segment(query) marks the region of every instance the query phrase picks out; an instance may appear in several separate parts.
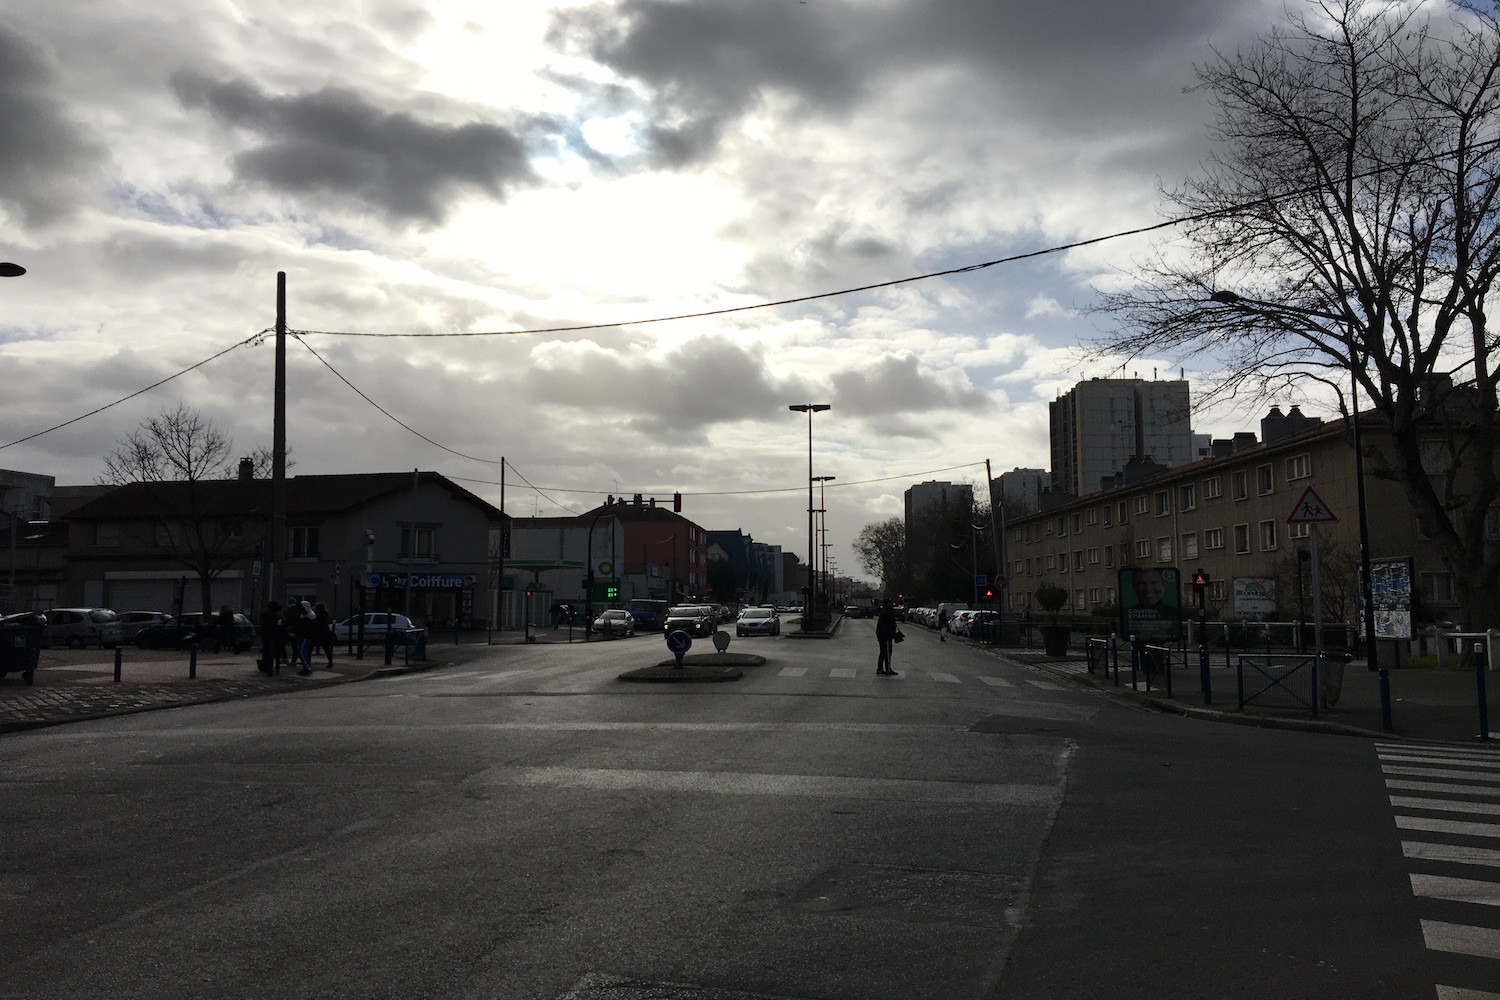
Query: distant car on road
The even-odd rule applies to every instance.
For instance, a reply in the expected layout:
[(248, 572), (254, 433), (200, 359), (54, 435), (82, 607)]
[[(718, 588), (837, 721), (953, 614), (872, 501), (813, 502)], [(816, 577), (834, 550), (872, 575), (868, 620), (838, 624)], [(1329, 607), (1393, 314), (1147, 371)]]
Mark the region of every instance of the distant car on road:
[(628, 611), (611, 609), (603, 612), (593, 623), (593, 629), (608, 637), (625, 636), (635, 636), (635, 620)]
[(711, 609), (705, 606), (691, 605), (669, 608), (666, 618), (665, 632), (682, 631), (692, 636), (699, 637), (712, 635), (716, 625)]
[(385, 612), (368, 612), (361, 616), (354, 616), (333, 625), (334, 641), (342, 643), (358, 639), (361, 619), (363, 619), (364, 638), (366, 642), (382, 641), (388, 629), (401, 638), (405, 632), (415, 627), (407, 615)]
[(761, 608), (748, 608), (741, 612), (736, 622), (736, 635), (742, 637), (754, 635), (780, 635), (780, 619), (773, 609)]

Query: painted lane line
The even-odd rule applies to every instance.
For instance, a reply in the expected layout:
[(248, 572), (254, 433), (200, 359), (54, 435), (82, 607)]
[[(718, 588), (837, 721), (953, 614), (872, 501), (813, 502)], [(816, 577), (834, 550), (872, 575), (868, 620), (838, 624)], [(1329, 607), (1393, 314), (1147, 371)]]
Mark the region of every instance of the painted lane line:
[(1397, 829), (1426, 832), (1447, 833), (1478, 837), (1488, 837), (1500, 839), (1500, 824), (1493, 824), (1399, 815), (1394, 818)]
[(1436, 986), (1437, 994), (1437, 1000), (1500, 1000), (1500, 993), (1446, 986), (1440, 984)]
[(806, 675), (808, 667), (784, 667), (778, 674), (778, 676), (787, 677), (800, 677)]
[(857, 671), (853, 668), (832, 668), (829, 675), (833, 678), (842, 679), (851, 679), (857, 676)]
[(1404, 796), (1389, 796), (1391, 804), (1394, 808), (1470, 813), (1480, 815), (1500, 815), (1500, 803), (1484, 803)]
[(955, 684), (959, 683), (959, 679), (954, 675), (950, 673), (938, 672), (929, 672), (928, 676), (933, 680), (942, 683), (950, 683)]
[(1410, 877), (1413, 893), (1417, 896), (1490, 906), (1500, 906), (1500, 883), (1474, 879), (1411, 873)]
[(984, 683), (993, 687), (1012, 688), (1015, 686), (1012, 682), (998, 677), (985, 676), (981, 676), (980, 680)]
[(1491, 788), (1475, 785), (1468, 785), (1444, 782), (1431, 782), (1388, 778), (1385, 783), (1388, 789), (1430, 792), (1447, 794), (1470, 795), (1481, 797), (1500, 797), (1500, 788)]
[(1067, 690), (1064, 687), (1048, 681), (1036, 680), (1027, 679), (1026, 683), (1040, 689), (1058, 691)]
[(1500, 867), (1500, 850), (1456, 845), (1451, 844), (1410, 841), (1403, 841), (1401, 845), (1404, 856), (1415, 860), (1454, 863), (1479, 866)]
[(1500, 929), (1484, 928), (1423, 919), (1421, 926), (1427, 949), (1488, 958), (1500, 958)]
[(1451, 778), (1462, 778), (1475, 785), (1492, 783), (1500, 785), (1500, 774), (1476, 773), (1435, 768), (1387, 766), (1382, 768), (1382, 772), (1389, 775), (1396, 775), (1416, 777)]

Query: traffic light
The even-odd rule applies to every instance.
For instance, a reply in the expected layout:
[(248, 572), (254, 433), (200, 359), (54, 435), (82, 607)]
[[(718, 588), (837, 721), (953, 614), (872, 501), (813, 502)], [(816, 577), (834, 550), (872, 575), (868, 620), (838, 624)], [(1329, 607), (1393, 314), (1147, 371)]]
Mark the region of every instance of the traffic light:
[(1195, 574), (1193, 580), (1193, 585), (1200, 588), (1207, 587), (1210, 583), (1210, 576), (1201, 570), (1198, 570)]
[(682, 496), (680, 492), (674, 492), (673, 499), (673, 508), (674, 512), (680, 513), (682, 509)]
[(984, 598), (987, 600), (994, 598), (994, 593), (992, 589), (988, 589), (985, 591)]

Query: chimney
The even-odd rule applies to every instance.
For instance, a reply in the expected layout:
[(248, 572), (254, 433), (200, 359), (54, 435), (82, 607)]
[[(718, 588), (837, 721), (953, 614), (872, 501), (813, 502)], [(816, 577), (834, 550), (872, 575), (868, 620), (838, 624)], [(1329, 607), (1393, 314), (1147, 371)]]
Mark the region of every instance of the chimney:
[(239, 463), (238, 476), (238, 481), (249, 481), (253, 480), (254, 463), (252, 459), (248, 457), (242, 457)]
[(633, 502), (635, 506), (640, 507), (643, 502), (643, 495), (639, 493), (635, 493), (633, 498)]

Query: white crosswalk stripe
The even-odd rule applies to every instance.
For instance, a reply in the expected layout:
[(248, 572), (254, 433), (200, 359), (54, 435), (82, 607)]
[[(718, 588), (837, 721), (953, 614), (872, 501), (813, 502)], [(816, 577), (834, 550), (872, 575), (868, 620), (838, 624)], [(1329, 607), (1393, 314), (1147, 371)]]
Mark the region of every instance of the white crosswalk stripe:
[(1012, 688), (1016, 685), (1012, 682), (999, 677), (989, 676), (980, 676), (979, 680), (989, 686), (1003, 688)]
[(1058, 691), (1067, 690), (1063, 686), (1049, 681), (1027, 679), (1025, 683), (1040, 689)]
[[(1444, 982), (1434, 983), (1436, 1000), (1500, 1000), (1500, 995), (1489, 989), (1500, 981), (1500, 868), (1500, 802), (1500, 754), (1488, 748), (1381, 743), (1376, 748), (1393, 810), (1395, 827), (1402, 832), (1401, 851), (1407, 862), (1411, 890), (1416, 900), (1423, 939)], [(1474, 960), (1489, 968), (1479, 971)], [(1441, 955), (1462, 956), (1446, 961)]]

